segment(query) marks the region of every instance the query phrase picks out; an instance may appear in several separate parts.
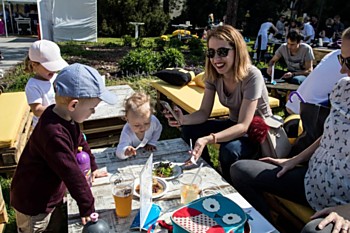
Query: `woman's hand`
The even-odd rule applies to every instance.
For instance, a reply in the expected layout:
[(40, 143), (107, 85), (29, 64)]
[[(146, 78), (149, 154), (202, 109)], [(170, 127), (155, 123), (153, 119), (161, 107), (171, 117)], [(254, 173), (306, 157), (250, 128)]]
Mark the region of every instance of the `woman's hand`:
[(192, 156), (194, 156), (196, 160), (197, 161), (201, 155), (205, 146), (210, 142), (211, 138), (211, 137), (206, 136), (204, 137), (198, 138), (196, 142), (192, 151)]
[[(344, 218), (341, 214), (341, 212), (346, 212), (347, 215), (349, 215), (349, 210), (350, 212), (348, 205), (343, 205), (345, 206), (339, 206), (326, 208), (322, 210), (318, 211), (312, 216), (311, 215), (311, 219), (317, 218), (325, 215), (328, 214), (327, 218), (326, 216), (319, 224), (317, 228), (322, 229), (330, 223), (333, 223), (334, 225), (332, 233), (349, 233), (350, 231), (350, 221)], [(339, 211), (340, 212), (335, 212), (335, 211)]]
[(277, 176), (278, 178), (282, 176), (288, 171), (292, 169), (297, 165), (296, 161), (292, 158), (284, 159), (278, 159), (270, 157), (265, 157), (258, 160), (276, 165), (282, 167), (282, 168), (277, 174)]
[(183, 114), (181, 110), (181, 109), (176, 106), (175, 105), (173, 109), (178, 119), (178, 122), (177, 119), (176, 121), (174, 117), (168, 110), (164, 109), (163, 114), (168, 120), (168, 122), (169, 126), (174, 127), (180, 127), (182, 125), (183, 121)]
[(92, 174), (92, 182), (94, 182), (95, 178), (107, 177), (108, 175), (107, 171), (99, 170), (95, 170)]

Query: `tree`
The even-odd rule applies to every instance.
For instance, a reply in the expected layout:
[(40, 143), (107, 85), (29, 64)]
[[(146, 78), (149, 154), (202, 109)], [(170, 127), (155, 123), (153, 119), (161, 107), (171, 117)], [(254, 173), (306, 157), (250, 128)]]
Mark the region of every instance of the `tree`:
[(238, 6), (239, 0), (227, 0), (227, 5), (226, 20), (225, 24), (229, 24), (235, 27), (236, 25), (237, 20), (237, 16)]

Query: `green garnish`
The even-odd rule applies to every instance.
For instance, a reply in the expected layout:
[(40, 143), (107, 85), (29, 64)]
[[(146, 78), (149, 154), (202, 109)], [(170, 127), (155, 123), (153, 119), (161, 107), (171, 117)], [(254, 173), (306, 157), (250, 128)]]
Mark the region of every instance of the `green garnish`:
[(163, 178), (171, 177), (173, 174), (173, 169), (170, 162), (166, 163), (161, 162), (158, 164), (156, 164), (153, 170), (153, 175)]

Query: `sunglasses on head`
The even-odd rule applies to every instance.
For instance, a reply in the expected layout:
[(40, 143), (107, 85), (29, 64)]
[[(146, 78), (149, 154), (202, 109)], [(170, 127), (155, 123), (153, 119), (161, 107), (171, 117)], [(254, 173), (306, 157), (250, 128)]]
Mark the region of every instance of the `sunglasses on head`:
[(210, 48), (207, 50), (207, 54), (206, 54), (208, 58), (213, 58), (215, 57), (215, 53), (220, 57), (226, 57), (228, 54), (229, 50), (233, 50), (233, 48), (229, 48), (221, 47), (216, 50), (212, 48)]
[(345, 65), (344, 64), (344, 62), (346, 66), (350, 71), (350, 57), (346, 58), (342, 57), (342, 56), (340, 53), (338, 56), (337, 54), (338, 60), (341, 66)]

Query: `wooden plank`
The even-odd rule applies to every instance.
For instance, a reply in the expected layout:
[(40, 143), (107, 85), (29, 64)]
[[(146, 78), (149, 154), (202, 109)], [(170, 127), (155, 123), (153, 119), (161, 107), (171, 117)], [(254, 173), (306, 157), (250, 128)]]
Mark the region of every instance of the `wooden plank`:
[(27, 119), (26, 117), (25, 121), (21, 120), (25, 123), (21, 123), (21, 127), (24, 127), (20, 129), (13, 145), (13, 147), (7, 149), (3, 148), (0, 152), (1, 158), (0, 162), (0, 166), (5, 166), (14, 165), (18, 163), (19, 157), (22, 152), (25, 145), (29, 137), (30, 132), (31, 130), (31, 126), (33, 115), (28, 110), (28, 114), (26, 114)]
[(109, 131), (113, 131), (120, 130), (125, 126), (123, 125), (113, 125), (111, 126), (100, 127), (98, 128), (84, 129), (83, 131), (86, 135), (91, 134), (102, 132)]

